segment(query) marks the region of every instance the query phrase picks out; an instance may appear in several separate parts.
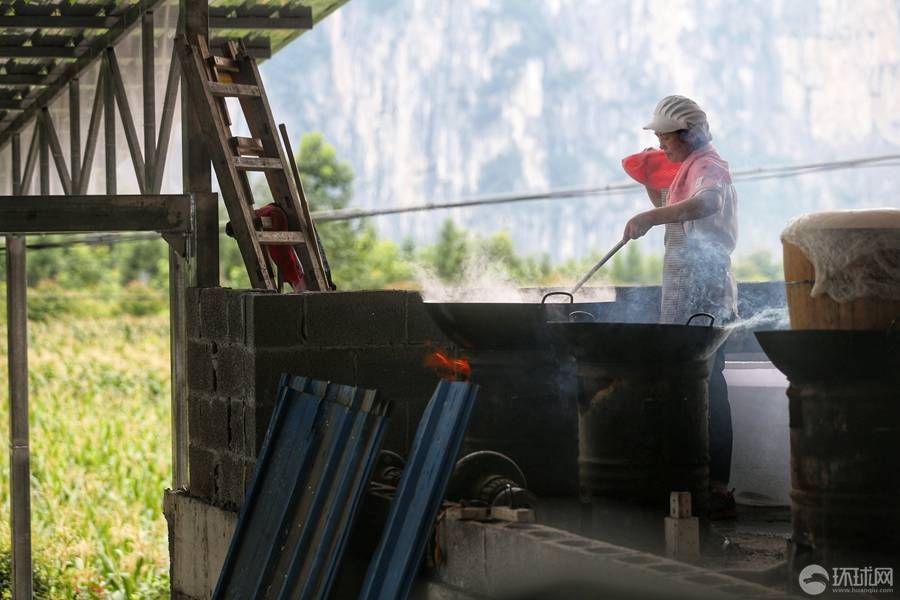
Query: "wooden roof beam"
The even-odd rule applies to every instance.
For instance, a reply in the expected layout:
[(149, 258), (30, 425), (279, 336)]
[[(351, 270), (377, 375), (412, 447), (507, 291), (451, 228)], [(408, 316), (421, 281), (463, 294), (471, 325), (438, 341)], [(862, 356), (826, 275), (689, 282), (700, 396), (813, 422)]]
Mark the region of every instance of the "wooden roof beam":
[(0, 85), (18, 85), (41, 86), (49, 85), (47, 81), (47, 76), (34, 74), (0, 74)]
[(237, 29), (260, 30), (308, 30), (313, 28), (313, 21), (311, 11), (308, 16), (274, 17), (243, 16), (229, 17), (209, 16), (209, 29)]
[(61, 73), (55, 77), (54, 82), (45, 88), (32, 104), (13, 121), (0, 131), (0, 149), (7, 143), (15, 132), (21, 130), (34, 115), (38, 107), (45, 105), (66, 89), (69, 81), (92, 62), (106, 47), (113, 46), (130, 31), (136, 24), (140, 22), (140, 18), (145, 11), (154, 9), (163, 0), (142, 0), (142, 2), (130, 6), (122, 12), (111, 15), (115, 20), (115, 25), (106, 32), (82, 43), (75, 63), (67, 63)]
[(56, 16), (26, 15), (1, 15), (0, 20), (0, 28), (26, 28), (55, 29), (109, 29), (117, 23), (117, 17), (71, 16), (64, 15)]
[(0, 46), (0, 58), (45, 58), (78, 59), (88, 49), (84, 47), (66, 46)]
[[(256, 59), (267, 59), (271, 58), (271, 41), (267, 38), (257, 38), (252, 40), (243, 39), (243, 44), (248, 55)], [(209, 47), (215, 54), (222, 55), (226, 55), (225, 47), (229, 39), (223, 38), (212, 38), (209, 43)]]
[(27, 196), (0, 196), (0, 229), (5, 233), (70, 233), (112, 231), (157, 231), (161, 233), (188, 233), (192, 231), (192, 198), (188, 195), (129, 195)]

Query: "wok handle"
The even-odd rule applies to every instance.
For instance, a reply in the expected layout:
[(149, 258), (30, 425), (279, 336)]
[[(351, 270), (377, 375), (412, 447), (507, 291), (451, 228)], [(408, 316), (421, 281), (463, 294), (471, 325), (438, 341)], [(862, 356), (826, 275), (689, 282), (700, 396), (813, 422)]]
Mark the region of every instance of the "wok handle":
[(596, 322), (596, 317), (592, 313), (585, 311), (574, 311), (569, 313), (569, 322)]
[(574, 294), (615, 254), (629, 241), (627, 238), (623, 238), (599, 261), (595, 264), (589, 272), (569, 291)]
[(693, 320), (697, 317), (707, 317), (710, 321), (708, 325), (711, 328), (715, 322), (715, 318), (712, 314), (704, 312), (700, 312), (693, 315), (687, 320), (686, 325), (690, 325)]
[(542, 297), (541, 305), (545, 304), (547, 299), (552, 296), (556, 295), (560, 295), (567, 296), (571, 302), (568, 303), (573, 304), (574, 302), (574, 298), (573, 294), (568, 292), (562, 291), (558, 291), (554, 292), (549, 292)]

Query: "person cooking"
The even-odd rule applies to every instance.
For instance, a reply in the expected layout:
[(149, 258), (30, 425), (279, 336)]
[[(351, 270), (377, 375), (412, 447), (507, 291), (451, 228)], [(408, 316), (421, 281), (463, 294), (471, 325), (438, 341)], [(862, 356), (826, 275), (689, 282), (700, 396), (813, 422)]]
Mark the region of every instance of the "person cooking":
[[(683, 96), (673, 95), (663, 98), (657, 105), (651, 122), (643, 128), (655, 133), (668, 160), (680, 165), (668, 189), (646, 189), (654, 208), (633, 216), (626, 224), (623, 237), (627, 240), (639, 238), (654, 226), (665, 225), (665, 249), (662, 280), (661, 323), (684, 324), (693, 313), (705, 312), (714, 315), (718, 325), (737, 318), (736, 285), (732, 274), (730, 256), (735, 247), (737, 236), (737, 214), (736, 195), (728, 165), (713, 148), (706, 114), (697, 103)], [(711, 518), (734, 518), (736, 514), (733, 493), (728, 490), (732, 448), (731, 412), (724, 375), (724, 350), (720, 348), (715, 357), (710, 376), (709, 399)]]

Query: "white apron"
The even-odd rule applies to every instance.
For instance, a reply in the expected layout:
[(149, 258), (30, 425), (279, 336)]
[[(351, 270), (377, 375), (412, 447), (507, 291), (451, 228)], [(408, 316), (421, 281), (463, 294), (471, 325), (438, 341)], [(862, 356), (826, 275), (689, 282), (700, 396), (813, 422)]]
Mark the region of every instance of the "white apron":
[(692, 315), (702, 312), (711, 313), (716, 319), (716, 324), (721, 325), (737, 318), (736, 299), (736, 285), (731, 271), (730, 254), (713, 243), (705, 242), (703, 236), (692, 231), (688, 232), (682, 223), (665, 224), (665, 252), (663, 266), (660, 322), (668, 324), (685, 324)]

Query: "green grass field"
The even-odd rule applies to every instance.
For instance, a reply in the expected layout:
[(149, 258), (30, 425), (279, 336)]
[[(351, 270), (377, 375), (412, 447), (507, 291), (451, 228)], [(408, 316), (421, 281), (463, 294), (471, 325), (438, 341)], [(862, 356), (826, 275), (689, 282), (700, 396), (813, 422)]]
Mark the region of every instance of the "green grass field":
[[(162, 511), (163, 489), (171, 484), (171, 444), (168, 315), (141, 317), (70, 317), (29, 323), (29, 345), (33, 552), (40, 596), (55, 598), (168, 598), (168, 560), (166, 523)], [(0, 599), (9, 595), (9, 456), (3, 453), (0, 481)], [(7, 373), (7, 337), (4, 314), (0, 327), (0, 433), (8, 448), (9, 407)]]

